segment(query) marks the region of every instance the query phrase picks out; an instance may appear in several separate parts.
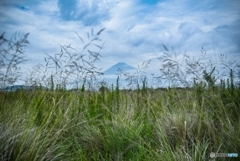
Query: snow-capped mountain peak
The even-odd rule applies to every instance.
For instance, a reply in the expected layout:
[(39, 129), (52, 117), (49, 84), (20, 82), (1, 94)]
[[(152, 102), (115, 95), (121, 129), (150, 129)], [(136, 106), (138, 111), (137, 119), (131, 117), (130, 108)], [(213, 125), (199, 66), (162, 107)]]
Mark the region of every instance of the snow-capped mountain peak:
[(119, 73), (119, 70), (122, 70), (124, 72), (131, 70), (137, 69), (123, 62), (118, 62), (118, 63), (114, 65), (108, 69), (104, 71), (104, 75), (114, 75)]

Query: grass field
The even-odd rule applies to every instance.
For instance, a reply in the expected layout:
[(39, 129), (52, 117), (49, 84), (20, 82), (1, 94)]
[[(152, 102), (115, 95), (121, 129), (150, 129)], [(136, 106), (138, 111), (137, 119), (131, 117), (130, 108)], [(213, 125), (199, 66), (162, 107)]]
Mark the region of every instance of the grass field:
[[(210, 160), (210, 152), (221, 153), (240, 153), (240, 89), (220, 87), (212, 88), (195, 87), (186, 89), (171, 88), (154, 90), (146, 88), (130, 91), (117, 90), (95, 92), (58, 91), (42, 90), (30, 91), (0, 92), (0, 160), (4, 161), (13, 160), (18, 160), (22, 161), (31, 160), (59, 161), (60, 160), (91, 160), (95, 161), (102, 160), (111, 160), (116, 161), (124, 160), (141, 161), (152, 160), (167, 161), (180, 160), (184, 161), (189, 160), (197, 161)], [(215, 160), (222, 160), (226, 159), (236, 160), (240, 158), (215, 158)]]
[[(60, 45), (60, 52), (53, 55), (46, 54), (43, 64), (38, 64), (33, 67), (26, 76), (26, 78), (21, 78), (24, 74), (19, 65), (24, 63), (28, 60), (23, 50), (30, 41), (27, 40), (29, 33), (23, 34), (16, 32), (9, 40), (4, 37), (5, 31), (0, 37), (1, 56), (0, 69), (0, 96), (0, 161), (57, 161), (61, 160), (80, 161), (154, 161), (191, 161), (214, 160), (239, 160), (239, 158), (210, 157), (211, 152), (216, 153), (240, 153), (240, 66), (236, 60), (228, 60), (226, 55), (220, 54), (219, 60), (211, 57), (202, 46), (200, 55), (196, 58), (184, 54), (180, 61), (173, 48), (169, 49), (163, 44), (164, 51), (158, 58), (158, 73), (150, 75), (157, 81), (157, 89), (148, 88), (146, 72), (151, 60), (144, 61), (133, 74), (119, 71), (116, 86), (112, 85), (112, 90), (106, 89), (107, 85), (96, 77), (103, 74), (96, 64), (100, 59), (100, 53), (105, 43), (101, 44), (99, 37), (104, 28), (91, 35), (85, 44), (81, 37), (76, 33), (83, 43), (83, 48), (78, 52), (70, 45)], [(6, 87), (16, 84), (17, 80), (23, 80), (28, 87), (35, 87), (27, 90), (6, 91)], [(119, 75), (122, 75), (129, 86), (124, 90), (120, 90), (119, 83)], [(162, 88), (158, 83), (164, 81), (176, 88)], [(73, 82), (79, 90), (67, 90), (67, 84)], [(99, 91), (91, 91), (95, 81), (102, 86)], [(229, 73), (229, 78), (225, 79)]]

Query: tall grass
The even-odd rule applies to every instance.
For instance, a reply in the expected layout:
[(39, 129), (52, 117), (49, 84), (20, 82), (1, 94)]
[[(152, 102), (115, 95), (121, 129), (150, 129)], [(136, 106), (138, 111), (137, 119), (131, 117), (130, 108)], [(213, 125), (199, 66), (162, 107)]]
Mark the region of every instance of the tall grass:
[[(99, 91), (89, 90), (91, 85), (88, 78), (93, 78), (97, 74), (102, 74), (93, 64), (99, 59), (99, 52), (87, 51), (88, 46), (95, 45), (100, 51), (103, 47), (93, 43), (104, 29), (101, 29), (84, 47), (80, 54), (68, 52), (71, 46), (61, 46), (61, 53), (54, 56), (47, 55), (43, 78), (38, 79), (32, 75), (28, 82), (40, 84), (45, 82), (49, 89), (38, 89), (30, 91), (21, 90), (13, 92), (0, 91), (0, 160), (6, 161), (15, 160), (23, 161), (28, 160), (85, 160), (93, 161), (104, 160), (111, 160), (115, 161), (126, 160), (184, 160), (195, 161), (210, 160), (210, 152), (221, 153), (238, 153), (240, 149), (240, 100), (240, 88), (235, 84), (233, 68), (228, 68), (228, 79), (218, 79), (215, 75), (216, 68), (213, 63), (207, 64), (202, 63), (206, 58), (194, 60), (185, 55), (185, 65), (170, 59), (170, 50), (163, 45), (166, 51), (161, 59), (160, 75), (155, 77), (157, 81), (165, 80), (170, 81), (174, 84), (181, 84), (185, 87), (173, 87), (152, 89), (148, 87), (147, 77), (144, 70), (150, 65), (150, 61), (143, 63), (143, 67), (138, 69), (135, 75), (122, 73), (130, 88), (135, 86), (135, 90), (121, 90), (119, 86), (119, 76), (116, 82), (116, 86), (112, 85), (111, 91), (103, 81)], [(76, 80), (76, 90), (66, 90), (66, 81), (70, 80), (71, 74), (78, 73), (83, 80), (82, 85)], [(92, 57), (89, 61), (84, 58), (84, 52), (88, 52)], [(187, 76), (194, 78), (192, 83), (187, 80)], [(32, 69), (36, 73), (42, 66)], [(63, 60), (63, 55), (68, 56), (67, 62)], [(90, 65), (83, 69), (85, 63)], [(212, 158), (216, 160), (228, 158)], [(48, 67), (52, 67), (48, 72)], [(184, 73), (183, 66), (186, 72)]]
[[(225, 153), (230, 152), (240, 152), (239, 138), (240, 134), (240, 109), (240, 88), (234, 88), (234, 91), (223, 87), (220, 92), (210, 89), (204, 89), (199, 95), (199, 88), (186, 89), (170, 88), (166, 90), (140, 89), (140, 93), (137, 91), (127, 91), (119, 90), (99, 92), (49, 91), (45, 90), (41, 90), (29, 92), (25, 91), (20, 91), (8, 93), (0, 92), (0, 131), (1, 135), (0, 140), (0, 159), (3, 160), (200, 160), (204, 160), (209, 158), (211, 152)], [(105, 99), (101, 98), (105, 95)]]
[(5, 38), (5, 33), (4, 31), (0, 37), (0, 88), (2, 88), (12, 84), (16, 82), (20, 78), (21, 74), (21, 69), (19, 65), (24, 63), (27, 61), (26, 56), (24, 53), (25, 48), (29, 42), (27, 39), (30, 33), (22, 34), (19, 32), (15, 32), (10, 39)]

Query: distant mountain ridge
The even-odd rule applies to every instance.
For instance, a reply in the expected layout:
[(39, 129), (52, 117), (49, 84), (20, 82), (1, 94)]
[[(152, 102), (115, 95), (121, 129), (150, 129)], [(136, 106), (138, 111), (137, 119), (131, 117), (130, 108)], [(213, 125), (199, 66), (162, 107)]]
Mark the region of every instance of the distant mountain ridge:
[(11, 91), (24, 90), (28, 90), (43, 89), (47, 89), (47, 87), (41, 86), (42, 87), (38, 86), (34, 86), (20, 85), (11, 85), (13, 86), (8, 86), (8, 87), (0, 89), (0, 91), (9, 91), (7, 92)]
[(130, 70), (134, 70), (137, 69), (123, 62), (118, 62), (118, 63), (114, 65), (108, 69), (104, 71), (104, 75), (114, 75), (120, 73), (118, 72), (119, 70), (120, 69), (125, 72)]

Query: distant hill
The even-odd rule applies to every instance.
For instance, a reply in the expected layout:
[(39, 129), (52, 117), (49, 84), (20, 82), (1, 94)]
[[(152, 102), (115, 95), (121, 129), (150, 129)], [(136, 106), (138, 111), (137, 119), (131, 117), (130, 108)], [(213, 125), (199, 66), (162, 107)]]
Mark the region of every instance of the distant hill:
[(13, 86), (9, 86), (3, 89), (0, 89), (0, 91), (11, 91), (24, 90), (28, 90), (41, 89), (39, 88), (44, 89), (48, 89), (46, 87), (42, 86), (43, 87), (37, 86), (32, 86), (18, 85), (11, 85)]
[(108, 69), (104, 71), (104, 75), (115, 75), (119, 73), (118, 70), (120, 69), (125, 72), (128, 71), (137, 69), (123, 62), (120, 62), (114, 65)]

